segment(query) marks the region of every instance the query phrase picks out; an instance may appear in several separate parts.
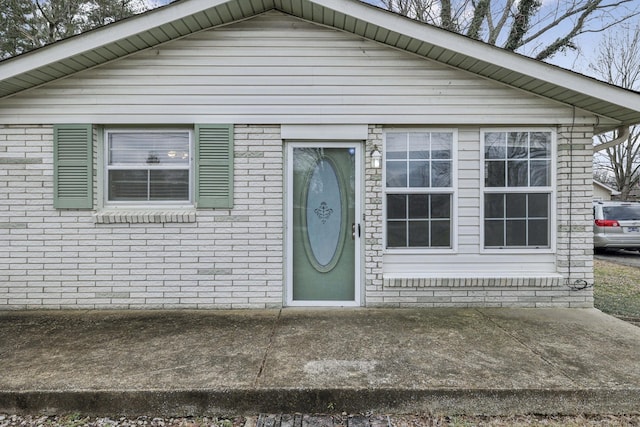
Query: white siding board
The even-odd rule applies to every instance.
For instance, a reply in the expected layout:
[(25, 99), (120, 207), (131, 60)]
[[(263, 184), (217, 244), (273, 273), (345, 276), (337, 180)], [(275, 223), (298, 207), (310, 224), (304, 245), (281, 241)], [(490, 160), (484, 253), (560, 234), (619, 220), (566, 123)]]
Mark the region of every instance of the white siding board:
[[(447, 275), (457, 277), (466, 274), (474, 274), (478, 277), (500, 277), (505, 274), (523, 274), (525, 278), (527, 274), (556, 273), (554, 254), (529, 255), (483, 255), (461, 252), (459, 254), (401, 255), (385, 255), (383, 274), (411, 277)], [(465, 262), (461, 263), (456, 260), (464, 253)], [(498, 271), (495, 269), (500, 266)]]
[[(198, 121), (248, 123), (304, 123), (487, 124), (558, 124), (571, 122), (571, 111), (568, 107), (503, 86), (461, 71), (342, 32), (306, 22), (277, 12), (271, 12), (255, 18), (215, 30), (204, 31), (63, 79), (6, 100), (0, 109), (0, 123), (40, 123), (88, 122), (111, 123), (192, 123)], [(578, 115), (576, 123), (589, 122), (591, 118)], [(365, 34), (365, 27), (356, 30)], [(398, 36), (389, 32), (389, 39)], [(134, 49), (123, 44), (122, 49)]]

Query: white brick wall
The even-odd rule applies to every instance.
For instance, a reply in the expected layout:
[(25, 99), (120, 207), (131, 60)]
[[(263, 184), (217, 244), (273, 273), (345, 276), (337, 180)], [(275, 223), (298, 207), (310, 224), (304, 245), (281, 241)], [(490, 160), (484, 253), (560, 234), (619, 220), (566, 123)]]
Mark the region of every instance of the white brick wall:
[[(386, 306), (383, 289), (383, 206), (383, 192), (382, 169), (374, 169), (370, 167), (371, 158), (367, 155), (365, 161), (365, 205), (364, 209), (365, 219), (365, 296), (364, 301), (366, 306)], [(369, 129), (365, 152), (369, 153), (376, 147), (383, 152), (383, 131), (382, 126), (371, 125)]]
[[(128, 220), (100, 221), (91, 210), (53, 210), (52, 126), (0, 126), (0, 309), (49, 308), (271, 308), (283, 306), (284, 238), (283, 206), (284, 153), (279, 126), (236, 125), (235, 130), (235, 151), (234, 208), (230, 210), (200, 210), (182, 215), (180, 221), (149, 223)], [(410, 277), (399, 279), (383, 276), (382, 170), (369, 168), (370, 153), (376, 145), (382, 150), (382, 126), (371, 125), (366, 143), (365, 202), (364, 305), (374, 307), (508, 306), (529, 307), (589, 307), (593, 305), (592, 289), (575, 290), (584, 283), (593, 284), (591, 229), (591, 146), (589, 128), (559, 129), (557, 176), (557, 276), (537, 278), (502, 277), (498, 270), (493, 278), (457, 278), (454, 271), (446, 280)], [(96, 179), (96, 207), (100, 195)]]
[[(125, 223), (97, 223), (92, 211), (53, 209), (52, 126), (16, 127), (0, 126), (0, 141), (3, 148), (0, 155), (0, 235), (4, 243), (0, 247), (0, 309), (41, 308), (268, 308), (282, 306), (283, 278), (283, 153), (279, 126), (235, 126), (235, 204), (232, 210), (197, 210), (195, 222)], [(95, 183), (96, 205), (99, 192)]]

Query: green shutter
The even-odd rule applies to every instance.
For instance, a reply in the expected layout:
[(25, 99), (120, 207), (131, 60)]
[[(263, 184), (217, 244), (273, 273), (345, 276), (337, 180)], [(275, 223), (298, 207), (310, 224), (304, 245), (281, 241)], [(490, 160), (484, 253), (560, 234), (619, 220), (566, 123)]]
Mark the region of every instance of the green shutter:
[(195, 180), (196, 208), (233, 208), (233, 125), (196, 125), (196, 149)]
[(93, 205), (93, 137), (91, 125), (54, 125), (54, 208), (66, 208), (91, 209)]

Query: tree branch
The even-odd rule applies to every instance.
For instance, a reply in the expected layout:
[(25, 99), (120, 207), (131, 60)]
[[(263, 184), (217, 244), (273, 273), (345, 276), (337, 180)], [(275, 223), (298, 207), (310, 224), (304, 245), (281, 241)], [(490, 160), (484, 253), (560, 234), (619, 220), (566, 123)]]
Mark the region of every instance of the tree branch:
[(488, 13), (490, 4), (490, 0), (480, 0), (475, 6), (473, 17), (470, 24), (467, 32), (467, 36), (476, 39), (480, 39), (480, 30), (483, 22)]
[(504, 46), (505, 49), (513, 51), (520, 47), (523, 39), (530, 26), (530, 19), (540, 7), (542, 3), (537, 0), (521, 0), (519, 4), (518, 3), (517, 14), (513, 17), (514, 21), (511, 27), (510, 33)]

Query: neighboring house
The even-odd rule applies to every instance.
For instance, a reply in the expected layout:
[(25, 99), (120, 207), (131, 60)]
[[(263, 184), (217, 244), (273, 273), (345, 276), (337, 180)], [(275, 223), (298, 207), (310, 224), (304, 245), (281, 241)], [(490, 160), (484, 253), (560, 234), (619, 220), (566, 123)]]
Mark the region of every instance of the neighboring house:
[[(626, 199), (626, 201), (640, 201), (640, 187), (636, 186), (635, 186), (633, 187), (632, 187)], [(618, 194), (614, 194), (613, 197), (614, 200), (618, 200), (621, 198), (619, 197), (620, 193), (618, 191)]]
[(603, 201), (608, 200), (612, 200), (616, 196), (620, 195), (620, 192), (594, 179), (593, 182), (593, 200), (601, 200)]
[(352, 0), (183, 0), (0, 63), (0, 309), (41, 308), (269, 308), (297, 305), (391, 307), (473, 306), (592, 307), (592, 135), (640, 121), (640, 95)]

